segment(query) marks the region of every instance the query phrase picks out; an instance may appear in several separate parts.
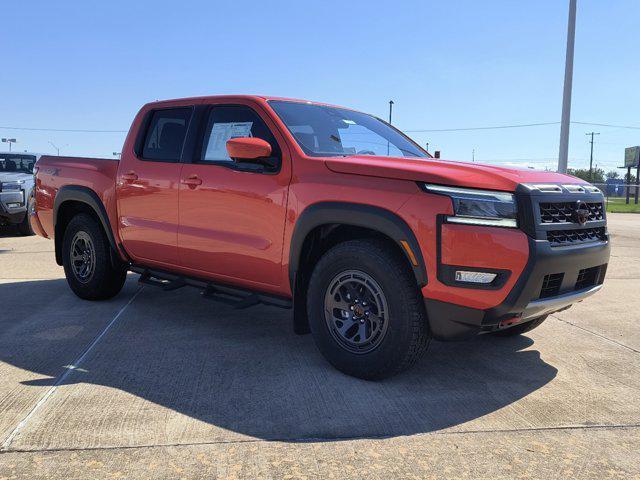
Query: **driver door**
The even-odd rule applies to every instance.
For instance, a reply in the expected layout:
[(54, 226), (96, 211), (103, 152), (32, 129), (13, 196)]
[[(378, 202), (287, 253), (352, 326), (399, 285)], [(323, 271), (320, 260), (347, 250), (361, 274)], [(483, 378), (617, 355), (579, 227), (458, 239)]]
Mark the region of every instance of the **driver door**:
[[(267, 115), (256, 105), (236, 104), (211, 104), (203, 118), (204, 130), (192, 162), (183, 164), (179, 192), (178, 254), (180, 266), (196, 274), (227, 282), (250, 286), (257, 289), (272, 290), (281, 283), (283, 238), (288, 189), (291, 176), (290, 159), (284, 141)], [(279, 166), (270, 172), (242, 171), (226, 152), (226, 140), (241, 136), (258, 137), (268, 142)]]

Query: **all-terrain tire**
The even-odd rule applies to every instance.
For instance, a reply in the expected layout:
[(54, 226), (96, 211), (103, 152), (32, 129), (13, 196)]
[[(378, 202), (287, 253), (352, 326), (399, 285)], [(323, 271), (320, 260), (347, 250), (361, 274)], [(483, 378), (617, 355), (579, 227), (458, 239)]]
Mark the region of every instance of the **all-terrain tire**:
[[(402, 255), (387, 243), (376, 239), (361, 239), (347, 241), (336, 245), (323, 255), (316, 265), (311, 277), (308, 290), (307, 305), (310, 328), (316, 345), (327, 360), (339, 370), (349, 375), (369, 380), (376, 380), (394, 375), (412, 366), (425, 352), (431, 338), (423, 302), (414, 276)], [(332, 309), (325, 308), (327, 302), (337, 297), (332, 294), (332, 285), (350, 277), (369, 279), (360, 287), (363, 291), (367, 282), (383, 296), (377, 295), (378, 300), (385, 298), (385, 322), (376, 322), (375, 325), (386, 324), (386, 332), (375, 338), (376, 346), (369, 345), (370, 351), (352, 351), (338, 335), (340, 319), (336, 325)], [(338, 294), (341, 301), (347, 301)], [(348, 307), (343, 315), (348, 315)]]
[(543, 323), (547, 319), (547, 314), (538, 318), (501, 330), (493, 332), (493, 335), (503, 337), (509, 337), (523, 334), (532, 330), (536, 328)]
[[(115, 268), (111, 259), (111, 248), (102, 226), (90, 215), (82, 213), (72, 217), (65, 231), (62, 252), (64, 269), (67, 281), (70, 287), (78, 297), (88, 300), (102, 300), (111, 298), (120, 292), (126, 279), (126, 269), (122, 267)], [(83, 271), (82, 267), (82, 260), (78, 260), (79, 255), (81, 259), (85, 254), (93, 262), (91, 267)], [(75, 264), (72, 258), (72, 254), (76, 257)]]

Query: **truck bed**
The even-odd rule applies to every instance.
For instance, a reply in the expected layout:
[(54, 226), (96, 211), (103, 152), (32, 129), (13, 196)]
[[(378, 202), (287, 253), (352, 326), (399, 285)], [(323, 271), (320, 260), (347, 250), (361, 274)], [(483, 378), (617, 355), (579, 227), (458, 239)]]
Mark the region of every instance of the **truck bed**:
[(37, 163), (36, 184), (35, 191), (38, 216), (43, 230), (47, 237), (51, 239), (54, 235), (53, 217), (54, 200), (59, 189), (67, 185), (76, 185), (90, 188), (104, 204), (111, 222), (117, 219), (115, 195), (115, 181), (119, 160), (114, 159), (60, 156), (42, 156)]

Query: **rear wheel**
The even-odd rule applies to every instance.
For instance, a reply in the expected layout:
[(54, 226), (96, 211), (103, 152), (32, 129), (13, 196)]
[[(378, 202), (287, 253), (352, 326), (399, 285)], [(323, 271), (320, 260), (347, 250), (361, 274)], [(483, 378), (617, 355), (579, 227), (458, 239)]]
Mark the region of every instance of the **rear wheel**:
[(308, 293), (308, 313), (311, 331), (315, 342), (321, 352), (329, 362), (344, 373), (364, 379), (379, 379), (393, 375), (413, 365), (426, 350), (430, 337), (424, 307), (413, 275), (400, 254), (392, 250), (387, 243), (376, 240), (354, 240), (342, 243), (332, 248), (318, 262), (311, 277)]
[(504, 337), (509, 337), (526, 333), (536, 328), (543, 323), (547, 319), (547, 315), (543, 316), (511, 327), (493, 332), (493, 335)]
[(111, 248), (101, 225), (90, 215), (82, 213), (75, 216), (69, 223), (65, 231), (63, 242), (63, 264), (67, 281), (70, 287), (78, 297), (89, 300), (101, 300), (111, 298), (120, 292), (126, 279), (126, 270), (122, 268), (115, 268), (112, 263), (111, 256)]

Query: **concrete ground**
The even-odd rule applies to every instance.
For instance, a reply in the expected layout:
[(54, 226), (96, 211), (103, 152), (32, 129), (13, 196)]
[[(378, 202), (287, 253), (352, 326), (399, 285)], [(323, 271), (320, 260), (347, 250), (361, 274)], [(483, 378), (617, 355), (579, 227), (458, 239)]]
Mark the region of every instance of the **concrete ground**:
[(318, 353), (310, 336), (293, 335), (289, 311), (263, 307), (240, 311), (203, 299), (191, 288), (167, 293), (151, 287), (139, 288), (133, 275), (120, 295), (107, 302), (90, 303), (73, 296), (53, 258), (53, 243), (38, 237), (24, 238), (0, 233), (0, 478), (402, 478), (640, 478), (640, 215), (610, 214), (613, 254), (603, 292), (555, 316), (526, 336), (505, 339), (486, 336), (465, 343), (433, 343), (428, 354), (414, 369), (390, 380), (374, 383), (347, 377), (331, 368)]

